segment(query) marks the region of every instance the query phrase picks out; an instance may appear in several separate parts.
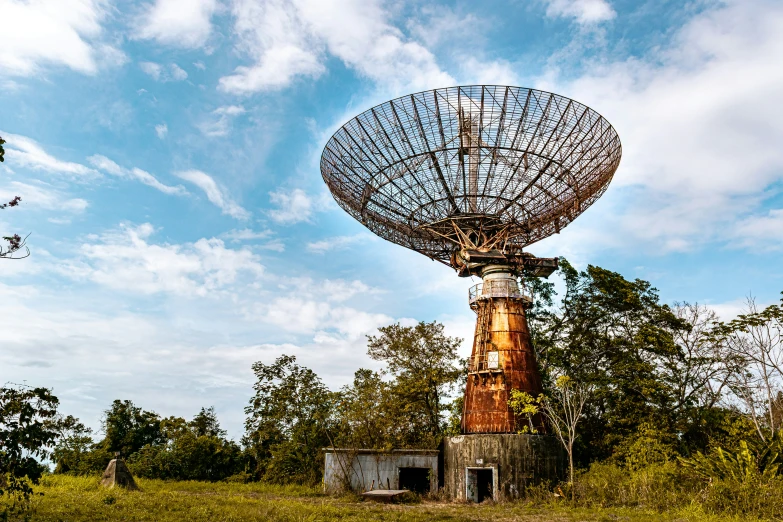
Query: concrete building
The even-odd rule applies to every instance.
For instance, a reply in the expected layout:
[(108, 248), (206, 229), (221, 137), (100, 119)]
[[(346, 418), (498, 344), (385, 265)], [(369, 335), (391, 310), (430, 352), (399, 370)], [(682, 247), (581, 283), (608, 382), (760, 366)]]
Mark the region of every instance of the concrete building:
[(438, 490), (438, 462), (439, 450), (395, 450), (384, 452), (379, 450), (361, 449), (325, 448), (324, 490), (328, 493), (336, 493), (348, 487), (358, 493), (379, 489), (389, 489), (393, 490), (406, 489), (422, 494)]
[(451, 498), (479, 502), (489, 499), (497, 501), (513, 500), (520, 497), (526, 486), (546, 481), (555, 481), (562, 477), (565, 464), (564, 452), (555, 437), (543, 435), (501, 434), (473, 434), (445, 438), (443, 447), (444, 487), (446, 495)]

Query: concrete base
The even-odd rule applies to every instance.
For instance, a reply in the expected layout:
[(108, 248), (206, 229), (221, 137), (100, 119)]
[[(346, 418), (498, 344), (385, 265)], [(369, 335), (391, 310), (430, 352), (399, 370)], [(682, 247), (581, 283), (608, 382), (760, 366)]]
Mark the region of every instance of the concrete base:
[(451, 498), (479, 502), (489, 499), (500, 501), (517, 499), (523, 494), (526, 486), (546, 481), (556, 481), (564, 476), (565, 464), (565, 452), (555, 437), (543, 435), (499, 434), (472, 434), (446, 438), (443, 446), (444, 480), (445, 494)]

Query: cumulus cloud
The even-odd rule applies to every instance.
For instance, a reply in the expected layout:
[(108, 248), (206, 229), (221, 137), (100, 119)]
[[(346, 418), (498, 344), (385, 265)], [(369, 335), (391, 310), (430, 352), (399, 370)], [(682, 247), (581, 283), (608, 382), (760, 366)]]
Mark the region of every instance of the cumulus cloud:
[(655, 49), (647, 57), (588, 64), (587, 73), (573, 80), (545, 79), (538, 86), (582, 100), (603, 114), (616, 127), (623, 142), (623, 158), (619, 171), (603, 201), (570, 227), (557, 242), (569, 241), (578, 246), (577, 250), (608, 247), (626, 248), (633, 243), (658, 252), (689, 250), (704, 242), (735, 240), (734, 230), (741, 217), (760, 213), (764, 191), (783, 180), (783, 105), (771, 103), (783, 90), (783, 75), (778, 65), (783, 59), (783, 5), (764, 0), (722, 2), (695, 16), (673, 35), (669, 46)]
[(15, 164), (37, 170), (60, 174), (68, 174), (75, 178), (89, 178), (99, 176), (98, 172), (82, 164), (61, 160), (48, 153), (35, 141), (27, 137), (3, 132), (2, 135), (7, 142), (4, 146), (6, 150), (6, 157)]
[(317, 77), (326, 71), (323, 63), (328, 55), (333, 55), (363, 76), (375, 81), (383, 81), (393, 89), (400, 85), (410, 88), (451, 84), (454, 80), (439, 68), (433, 54), (420, 44), (405, 37), (402, 32), (388, 21), (389, 17), (379, 0), (295, 0), (291, 2), (282, 0), (234, 0), (232, 7), (238, 41), (236, 47), (253, 61), (252, 65), (238, 67), (231, 75), (220, 78), (220, 88), (225, 91), (238, 94), (278, 89), (287, 85), (297, 77)]
[(0, 70), (12, 75), (27, 76), (37, 73), (48, 65), (64, 66), (83, 74), (95, 74), (102, 63), (121, 63), (126, 59), (121, 51), (101, 41), (103, 30), (101, 24), (106, 16), (108, 6), (106, 0), (39, 0), (32, 2), (23, 2), (11, 0), (0, 0)]
[(606, 0), (544, 0), (547, 4), (546, 16), (551, 17), (573, 18), (579, 25), (589, 25), (607, 21), (616, 17), (616, 13), (609, 2)]
[(229, 133), (233, 119), (246, 112), (242, 106), (232, 105), (220, 107), (211, 113), (215, 118), (204, 122), (198, 125), (199, 130), (206, 136), (213, 137), (224, 136)]
[(107, 157), (100, 155), (93, 155), (88, 158), (88, 162), (97, 169), (115, 176), (130, 179), (134, 179), (144, 184), (154, 188), (164, 193), (172, 195), (185, 195), (189, 192), (181, 185), (173, 186), (166, 185), (162, 183), (153, 175), (141, 169), (135, 168), (127, 169), (122, 167)]
[(194, 184), (200, 188), (206, 195), (210, 202), (222, 210), (222, 213), (237, 219), (249, 219), (250, 213), (235, 202), (232, 199), (225, 188), (221, 187), (210, 175), (198, 170), (188, 170), (173, 173), (178, 177)]
[(311, 197), (301, 189), (297, 188), (287, 192), (282, 190), (270, 193), (270, 200), (277, 208), (273, 209), (268, 212), (269, 216), (275, 221), (282, 224), (293, 224), (301, 222), (309, 221), (313, 213), (315, 205)]
[(191, 244), (155, 244), (149, 240), (155, 231), (151, 224), (146, 223), (138, 226), (125, 225), (82, 244), (80, 248), (81, 257), (62, 264), (62, 273), (77, 279), (86, 279), (114, 289), (145, 294), (168, 292), (178, 294), (203, 296), (220, 291), (236, 282), (241, 273), (253, 280), (263, 275), (263, 267), (255, 254), (246, 249), (235, 250), (226, 248), (222, 240), (216, 238), (199, 240)]
[(772, 209), (765, 213), (745, 217), (739, 220), (732, 231), (734, 237), (732, 242), (734, 246), (741, 247), (756, 248), (762, 250), (783, 250), (783, 209)]
[(179, 81), (185, 80), (188, 76), (187, 72), (182, 69), (175, 62), (167, 65), (163, 65), (153, 62), (140, 62), (139, 65), (143, 72), (148, 75), (156, 81), (164, 82)]
[(140, 17), (136, 20), (134, 37), (138, 39), (153, 39), (160, 43), (176, 47), (193, 49), (204, 46), (213, 31), (211, 19), (220, 6), (218, 0), (155, 0), (154, 3), (146, 5)]

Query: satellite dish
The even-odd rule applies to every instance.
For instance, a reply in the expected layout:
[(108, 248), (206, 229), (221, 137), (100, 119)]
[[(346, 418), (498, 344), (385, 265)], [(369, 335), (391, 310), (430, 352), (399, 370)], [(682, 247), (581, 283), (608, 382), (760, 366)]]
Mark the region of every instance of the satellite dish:
[(327, 142), (321, 161), (321, 174), (338, 204), (377, 235), (456, 268), (463, 276), (475, 273), (469, 262), (470, 252), (520, 255), (524, 247), (558, 232), (594, 203), (604, 193), (621, 159), (621, 144), (615, 129), (600, 114), (581, 103), (552, 93), (519, 87), (477, 85), (430, 90), (397, 98), (365, 111), (342, 126)]
[[(599, 113), (576, 101), (553, 93), (518, 87), (477, 85), (436, 89), (400, 97), (367, 110), (342, 126), (328, 141), (321, 159), (321, 174), (338, 204), (378, 236), (416, 251), (456, 269), (460, 276), (480, 275), (483, 281), (469, 290), (469, 304), (478, 315), (465, 395), (462, 428), (464, 433), (517, 433), (518, 422), (508, 404), (509, 390), (518, 389), (537, 396), (543, 391), (524, 311), (533, 301), (518, 278), (530, 275), (548, 277), (557, 267), (557, 259), (538, 258), (522, 249), (561, 230), (596, 201), (605, 191), (621, 160), (621, 143), (615, 130)], [(540, 416), (535, 422), (535, 430), (547, 430)]]

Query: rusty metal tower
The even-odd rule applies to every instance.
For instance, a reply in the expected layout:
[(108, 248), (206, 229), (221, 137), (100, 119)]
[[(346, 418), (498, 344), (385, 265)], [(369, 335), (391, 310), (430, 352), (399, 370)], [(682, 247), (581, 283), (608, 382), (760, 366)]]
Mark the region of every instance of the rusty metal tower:
[(431, 90), (396, 98), (366, 111), (346, 123), (329, 139), (321, 159), (322, 176), (340, 207), (380, 237), (414, 250), (455, 269), (460, 276), (480, 276), (483, 282), (470, 289), (469, 302), (477, 317), (462, 423), (463, 433), (515, 433), (517, 424), (507, 402), (511, 388), (538, 395), (542, 390), (525, 314), (532, 301), (525, 287), (524, 276), (549, 276), (557, 267), (557, 259), (538, 258), (524, 251), (526, 246), (558, 232), (594, 203), (605, 191), (621, 159), (621, 143), (615, 130), (602, 116), (579, 102), (551, 93), (519, 87), (474, 85)]

